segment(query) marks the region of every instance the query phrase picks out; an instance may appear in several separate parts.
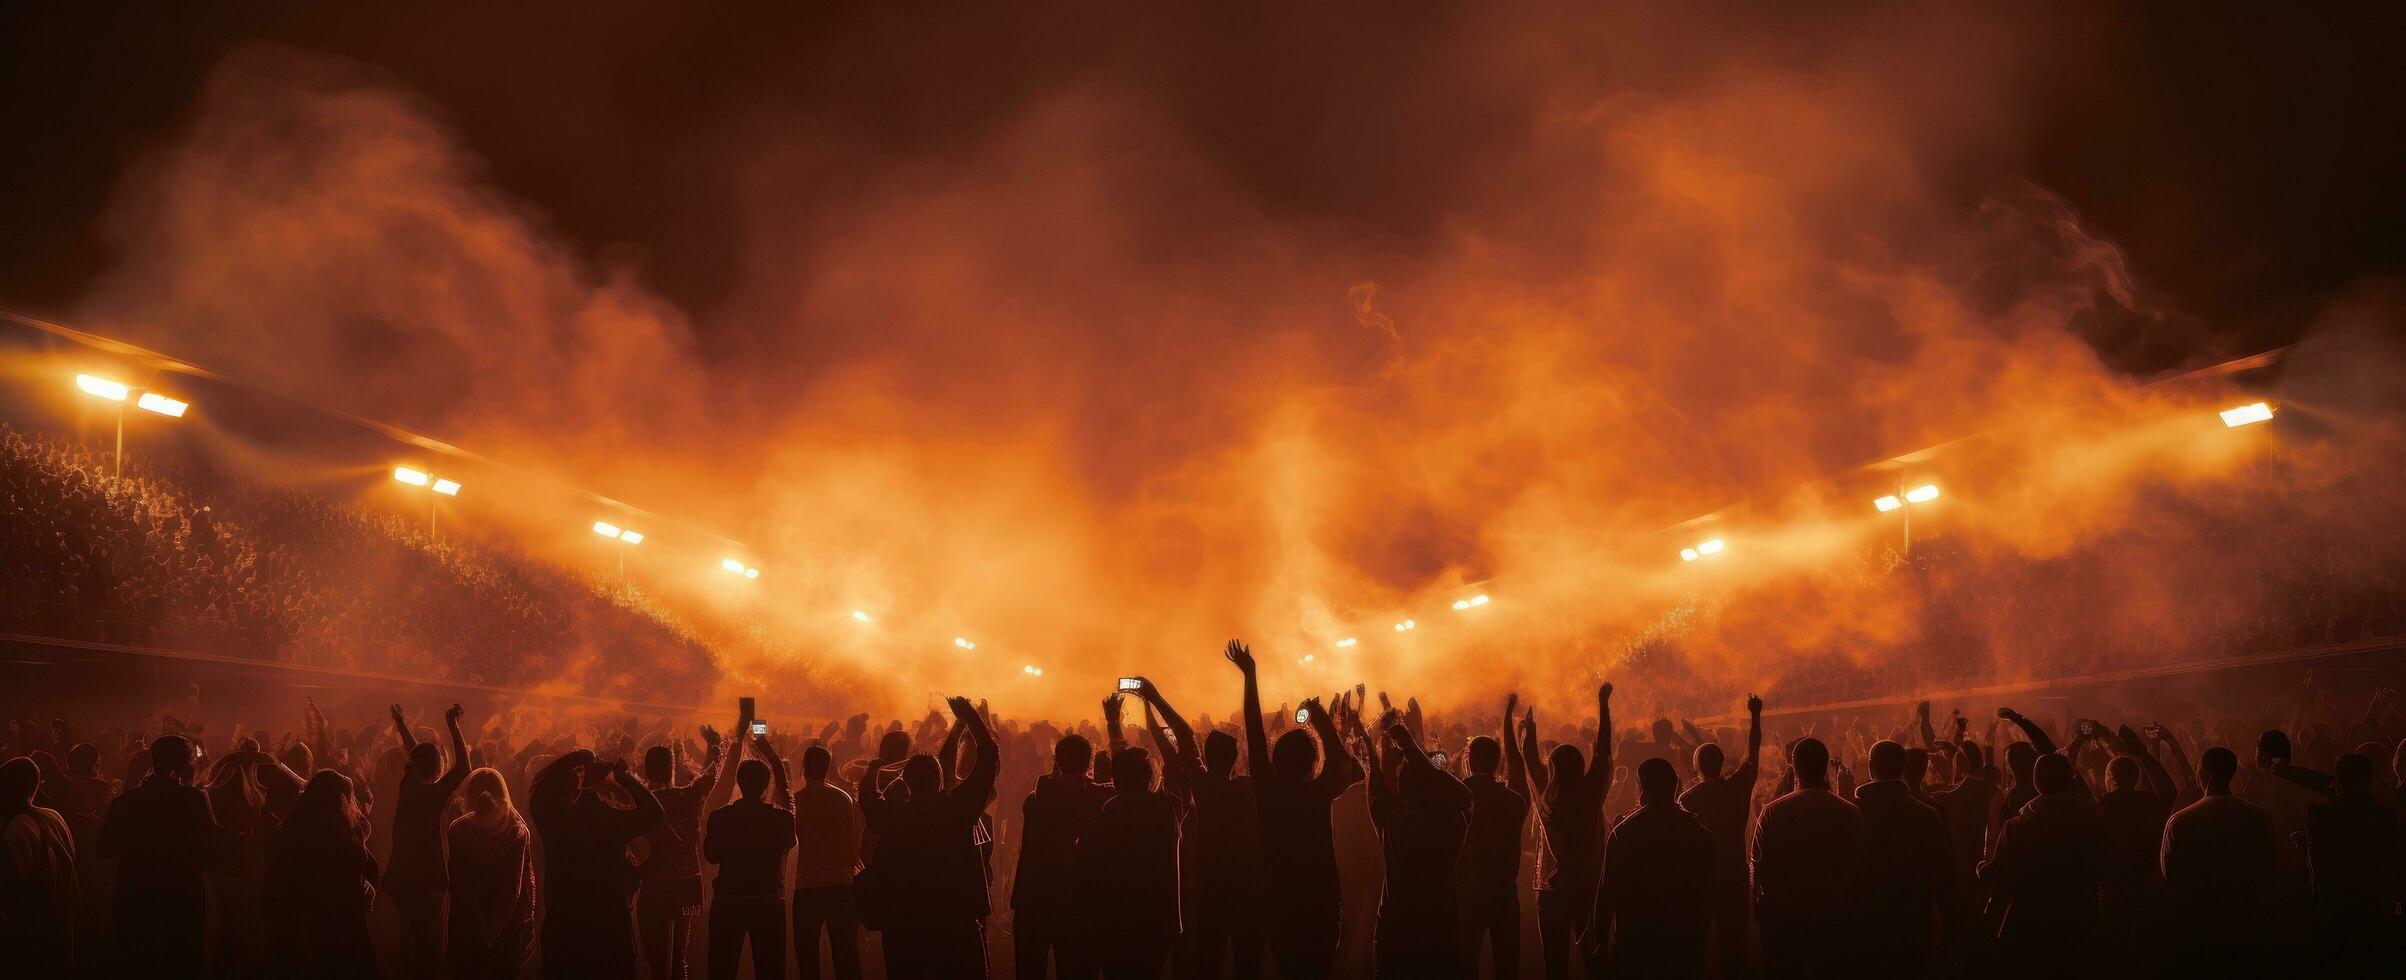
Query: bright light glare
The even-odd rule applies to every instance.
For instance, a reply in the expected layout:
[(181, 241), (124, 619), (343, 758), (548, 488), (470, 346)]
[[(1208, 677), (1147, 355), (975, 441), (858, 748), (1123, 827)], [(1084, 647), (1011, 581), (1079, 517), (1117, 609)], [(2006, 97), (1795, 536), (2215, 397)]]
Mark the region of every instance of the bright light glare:
[(1886, 495), (1876, 499), (1874, 503), (1877, 510), (1882, 513), (1893, 511), (1902, 507), (1903, 503), (1896, 495)]
[(433, 483), (431, 488), (434, 492), (447, 496), (457, 496), (462, 488), (458, 482), (447, 479), (436, 479)]
[(189, 408), (189, 403), (151, 392), (146, 392), (137, 399), (137, 407), (159, 414), (180, 419)]
[(639, 532), (632, 530), (625, 530), (620, 534), (620, 539), (626, 543), (631, 545), (641, 543), (644, 539), (644, 535)]
[(1695, 548), (1681, 548), (1680, 555), (1683, 561), (1695, 561), (1701, 556)]
[(1456, 601), (1452, 604), (1452, 608), (1458, 611), (1485, 605), (1490, 601), (1488, 596), (1483, 594)]
[(1697, 545), (1696, 550), (1701, 555), (1713, 555), (1721, 553), (1725, 547), (1724, 542), (1718, 538), (1705, 541)]
[(2258, 402), (2221, 411), (2219, 415), (2226, 427), (2234, 428), (2271, 420), (2274, 416), (2274, 410), (2265, 402)]
[(1905, 500), (1910, 503), (1919, 504), (1934, 500), (1940, 496), (1940, 489), (1934, 484), (1925, 484), (1908, 491), (1905, 495)]
[(755, 579), (759, 578), (760, 573), (758, 569), (747, 567), (742, 574), (748, 579)]
[(622, 529), (605, 521), (596, 521), (592, 526), (592, 531), (598, 535), (610, 538), (617, 538), (622, 533)]
[(84, 374), (77, 374), (76, 379), (77, 386), (87, 393), (115, 401), (124, 401), (131, 392), (129, 386), (112, 380)]
[(726, 558), (722, 560), (722, 568), (729, 572), (739, 574), (743, 573), (746, 567), (742, 562), (732, 558)]
[(873, 618), (864, 611), (855, 609), (851, 614), (852, 618), (861, 623), (869, 623), (874, 622)]
[(393, 478), (400, 482), (415, 486), (427, 486), (430, 482), (430, 477), (424, 472), (408, 467), (396, 467), (393, 472)]
[(1317, 655), (1308, 653), (1301, 658), (1301, 662), (1305, 664), (1309, 664), (1314, 662)]
[(1032, 665), (1023, 665), (1023, 673), (1032, 676), (1042, 676), (1043, 670)]
[(975, 642), (970, 641), (965, 638), (956, 636), (952, 641), (955, 646), (965, 650), (974, 650), (976, 646)]
[(1358, 645), (1358, 640), (1353, 637), (1346, 637), (1336, 642), (1335, 646), (1339, 648), (1350, 648)]
[(1395, 632), (1404, 632), (1412, 630), (1416, 628), (1416, 622), (1411, 619), (1407, 619), (1394, 625)]

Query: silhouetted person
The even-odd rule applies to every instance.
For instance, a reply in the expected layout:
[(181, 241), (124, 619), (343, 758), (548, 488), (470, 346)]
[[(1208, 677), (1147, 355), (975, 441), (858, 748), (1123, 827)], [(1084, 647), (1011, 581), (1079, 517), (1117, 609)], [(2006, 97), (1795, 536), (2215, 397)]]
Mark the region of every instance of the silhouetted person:
[(479, 768), (467, 777), (460, 792), (470, 811), (453, 820), (447, 830), (449, 894), (447, 961), (452, 980), (510, 980), (520, 975), (535, 950), (536, 888), (530, 838), (526, 823), (513, 806), (506, 782), (495, 768)]
[(99, 858), (118, 861), (111, 912), (126, 974), (152, 978), (196, 977), (202, 969), (205, 898), (204, 870), (213, 862), (216, 826), (206, 795), (189, 784), (193, 774), (192, 746), (180, 736), (167, 735), (151, 743), (149, 774), (115, 801), (106, 816), (95, 848)]
[(1094, 784), (1089, 775), (1095, 756), (1088, 739), (1072, 732), (1053, 744), (1053, 770), (1039, 777), (1023, 803), (1021, 843), (1010, 901), (1016, 977), (1041, 980), (1049, 975), (1067, 979), (1093, 976), (1096, 964), (1085, 946), (1092, 933), (1082, 920), (1088, 904), (1079, 893), (1075, 865), (1078, 837), (1111, 797), (1113, 788)]
[(1748, 857), (1748, 830), (1752, 813), (1752, 801), (1759, 774), (1762, 700), (1750, 694), (1745, 704), (1749, 716), (1746, 755), (1734, 771), (1723, 774), (1726, 758), (1720, 745), (1708, 742), (1695, 748), (1693, 764), (1699, 781), (1680, 795), (1678, 802), (1712, 834), (1715, 859), (1713, 913), (1713, 929), (1718, 975), (1726, 979), (1745, 976), (1752, 919)]
[(216, 942), (211, 975), (227, 977), (255, 976), (264, 969), (268, 950), (267, 926), (263, 916), (263, 884), (269, 846), (282, 817), (293, 806), (306, 781), (263, 753), (254, 750), (233, 752), (214, 762), (207, 792), (217, 824), (216, 865), (210, 872)]
[[(1185, 801), (1173, 787), (1184, 787), (1188, 773), (1200, 762), (1194, 755), (1192, 729), (1148, 681), (1141, 678), (1134, 694), (1145, 702), (1149, 724), (1157, 712), (1168, 728), (1154, 728), (1154, 742), (1173, 754), (1163, 762), (1163, 783), (1156, 787), (1154, 757), (1142, 747), (1125, 747), (1114, 750), (1114, 794), (1080, 835), (1075, 855), (1080, 887), (1090, 912), (1094, 959), (1106, 980), (1158, 980), (1175, 946), (1180, 927), (1179, 848)], [(1115, 722), (1119, 714), (1115, 704), (1106, 717)]]
[(1187, 963), (1181, 975), (1220, 980), (1224, 964), (1232, 964), (1238, 980), (1260, 977), (1263, 957), (1261, 833), (1250, 776), (1234, 774), (1240, 753), (1238, 739), (1224, 731), (1213, 731), (1203, 738), (1203, 766), (1188, 782), (1193, 802), (1182, 833), (1181, 861), (1182, 911)]
[(2219, 746), (2206, 750), (2198, 760), (2204, 797), (2169, 818), (2162, 843), (2162, 870), (2172, 923), (2171, 948), (2175, 960), (2194, 975), (2256, 968), (2264, 939), (2258, 914), (2269, 894), (2275, 859), (2272, 823), (2261, 807), (2232, 794), (2231, 784), (2239, 764), (2235, 752)]
[(2401, 836), (2398, 814), (2375, 799), (2370, 790), (2374, 767), (2370, 758), (2352, 752), (2337, 760), (2334, 795), (2330, 802), (2309, 806), (2306, 815), (2308, 854), (2315, 910), (2320, 926), (2320, 946), (2333, 967), (2385, 962), (2398, 967)]
[(736, 976), (747, 939), (752, 951), (755, 977), (774, 980), (784, 977), (786, 918), (782, 873), (784, 856), (796, 843), (790, 796), (780, 763), (765, 736), (758, 736), (750, 743), (763, 758), (743, 760), (736, 771), (739, 798), (711, 813), (703, 841), (705, 857), (720, 869), (713, 885), (709, 924), (709, 967), (712, 980), (729, 980)]
[(1763, 807), (1753, 845), (1755, 913), (1760, 926), (1764, 966), (1768, 975), (1786, 977), (1824, 977), (1844, 975), (1853, 969), (1843, 943), (1851, 936), (1863, 839), (1862, 819), (1856, 807), (1830, 789), (1828, 751), (1819, 740), (1807, 737), (1795, 743), (1790, 755), (1796, 788)]
[[(1364, 751), (1370, 754), (1370, 814), (1382, 846), (1385, 868), (1374, 941), (1375, 976), (1382, 978), (1449, 978), (1461, 976), (1464, 959), (1460, 939), (1460, 915), (1454, 881), (1470, 819), (1471, 792), (1454, 777), (1433, 765), (1407, 725), (1393, 722), (1378, 733), (1361, 733)], [(1382, 765), (1375, 745), (1383, 736), (1401, 758), (1400, 766)]]
[(1669, 761), (1651, 757), (1638, 765), (1639, 807), (1617, 819), (1609, 835), (1594, 916), (1587, 938), (1595, 962), (1604, 963), (1613, 975), (1676, 978), (1703, 976), (1712, 922), (1716, 867), (1715, 844), (1710, 829), (1677, 802), (1678, 774)]
[[(528, 791), (534, 829), (541, 835), (545, 910), (541, 931), (543, 973), (556, 978), (633, 978), (637, 953), (632, 925), (632, 902), (636, 884), (635, 869), (627, 857), (627, 845), (656, 827), (664, 817), (658, 802), (621, 761), (610, 765), (599, 761), (591, 750), (579, 749), (555, 759), (536, 775)], [(603, 796), (607, 785), (633, 802), (627, 809), (615, 806)]]
[[(1594, 735), (1592, 760), (1583, 758), (1577, 747), (1566, 744), (1555, 746), (1545, 767), (1532, 771), (1544, 844), (1550, 858), (1549, 873), (1536, 883), (1540, 934), (1546, 977), (1556, 980), (1569, 976), (1569, 956), (1580, 947), (1580, 931), (1592, 921), (1595, 893), (1601, 876), (1605, 829), (1602, 810), (1613, 781), (1612, 730), (1609, 701), (1613, 686), (1606, 682), (1597, 691), (1598, 724)], [(1523, 731), (1523, 755), (1534, 758), (1536, 752), (1534, 725)]]
[(1255, 662), (1248, 648), (1232, 639), (1224, 654), (1242, 672), (1247, 755), (1258, 814), (1263, 865), (1263, 926), (1283, 980), (1316, 980), (1332, 974), (1342, 925), (1342, 892), (1336, 862), (1330, 806), (1359, 777), (1358, 768), (1342, 748), (1334, 723), (1316, 698), (1302, 702), (1310, 725), (1283, 732), (1274, 748), (1268, 741), (1260, 707)]
[(69, 976), (75, 966), (75, 911), (78, 895), (77, 853), (71, 830), (62, 814), (33, 803), (42, 781), (38, 765), (21, 756), (0, 764), (0, 962), (11, 976), (46, 978)]
[(1858, 786), (1855, 794), (1865, 845), (1859, 886), (1861, 947), (1857, 961), (1874, 976), (1926, 976), (1933, 968), (1932, 930), (1935, 922), (1951, 923), (1956, 910), (1953, 893), (1952, 856), (1943, 815), (1912, 793), (1912, 784), (1906, 781), (1906, 751), (1900, 743), (1884, 739), (1873, 746), (1868, 755), (1869, 781)]
[(711, 794), (719, 779), (720, 737), (707, 724), (699, 729), (708, 746), (700, 771), (687, 785), (676, 785), (678, 755), (670, 745), (655, 745), (645, 751), (643, 765), (645, 782), (663, 809), (663, 823), (645, 836), (646, 856), (638, 870), (640, 881), (636, 904), (637, 933), (652, 980), (685, 977), (689, 968), (691, 927), (702, 906), (700, 842), (703, 800)]
[[(932, 755), (913, 755), (904, 763), (902, 785), (877, 794), (864, 789), (860, 799), (865, 828), (877, 834), (876, 849), (864, 874), (906, 891), (888, 895), (893, 905), (879, 916), (888, 980), (963, 980), (987, 976), (983, 924), (989, 909), (983, 865), (975, 833), (982, 813), (991, 797), (999, 761), (998, 747), (980, 715), (966, 698), (952, 697), (947, 703), (974, 742), (975, 762), (958, 786), (944, 788), (941, 768)], [(872, 769), (867, 786), (877, 783), (882, 773)]]
[(375, 898), (378, 865), (367, 845), (368, 825), (354, 798), (349, 779), (323, 769), (310, 779), (270, 846), (264, 885), (267, 917), (272, 934), (271, 957), (282, 976), (293, 978), (375, 978), (378, 969), (366, 919)]
[(2172, 808), (2173, 790), (2170, 777), (2136, 733), (2124, 725), (2115, 735), (2120, 750), (2107, 765), (2107, 789), (2096, 801), (2107, 843), (2101, 895), (2103, 967), (2116, 972), (2143, 967), (2145, 932), (2161, 894), (2157, 854)]
[(2035, 797), (2000, 829), (1994, 855), (1981, 869), (1981, 881), (1991, 890), (2003, 913), (1997, 928), (1998, 951), (2009, 971), (2064, 976), (2086, 975), (2093, 971), (2099, 917), (2098, 894), (2107, 854), (2103, 825), (2092, 805), (2073, 794), (2074, 773), (2070, 759), (2052, 752), (2038, 756), (2032, 768)]
[(471, 769), (459, 722), (463, 709), (455, 702), (443, 715), (452, 742), (448, 768), (436, 744), (415, 742), (399, 704), (390, 707), (396, 735), (407, 754), (407, 767), (399, 782), (391, 827), (393, 838), (383, 890), (401, 916), (400, 968), (403, 976), (430, 976), (438, 971), (442, 956), (443, 902), (447, 888), (447, 862), (444, 850), (448, 801)]
[[(1529, 810), (1527, 764), (1514, 731), (1517, 694), (1507, 699), (1498, 737), (1473, 737), (1465, 751), (1471, 776), (1463, 782), (1471, 795), (1472, 807), (1457, 879), (1463, 974), (1474, 977), (1483, 945), (1488, 946), (1495, 976), (1510, 978), (1519, 976), (1520, 914), (1517, 873)], [(1505, 778), (1498, 779), (1499, 762)]]
[(859, 946), (860, 920), (853, 898), (852, 881), (859, 865), (860, 823), (852, 796), (828, 780), (833, 756), (824, 746), (814, 745), (805, 750), (802, 760), (804, 784), (794, 795), (794, 823), (797, 840), (793, 908), (795, 950), (802, 980), (819, 980), (819, 952), (822, 933), (830, 951), (833, 970), (838, 980), (861, 980)]

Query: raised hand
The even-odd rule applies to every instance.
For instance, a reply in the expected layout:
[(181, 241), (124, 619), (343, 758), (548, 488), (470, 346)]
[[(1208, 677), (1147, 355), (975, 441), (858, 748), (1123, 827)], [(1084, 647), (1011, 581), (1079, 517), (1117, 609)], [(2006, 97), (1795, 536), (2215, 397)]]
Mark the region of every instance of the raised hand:
[(1255, 660), (1249, 648), (1237, 639), (1231, 639), (1224, 650), (1225, 658), (1243, 672), (1250, 674), (1256, 669)]
[(463, 707), (457, 703), (453, 703), (445, 712), (444, 717), (447, 724), (455, 727), (464, 713)]
[(1299, 706), (1302, 711), (1306, 713), (1309, 723), (1315, 726), (1329, 719), (1329, 715), (1320, 698), (1316, 696), (1304, 699)]
[(707, 745), (715, 745), (719, 743), (721, 737), (717, 730), (707, 724), (698, 725), (699, 734)]
[(961, 696), (951, 696), (946, 699), (946, 703), (956, 719), (967, 722), (978, 718), (975, 706), (968, 698)]
[(1746, 709), (1750, 715), (1759, 718), (1763, 710), (1763, 701), (1757, 696), (1750, 693), (1746, 700)]
[(1603, 682), (1598, 689), (1597, 696), (1599, 703), (1603, 703), (1608, 702), (1615, 688), (1611, 682)]
[(1102, 699), (1101, 706), (1107, 727), (1115, 737), (1119, 731), (1122, 717), (1122, 695), (1115, 691)]
[(2021, 716), (2016, 710), (2010, 707), (2000, 707), (1997, 711), (1997, 718), (2010, 721), (2018, 720)]
[(1503, 711), (1503, 717), (1508, 725), (1511, 721), (1518, 704), (1518, 697), (1517, 692), (1510, 692), (1507, 697)]

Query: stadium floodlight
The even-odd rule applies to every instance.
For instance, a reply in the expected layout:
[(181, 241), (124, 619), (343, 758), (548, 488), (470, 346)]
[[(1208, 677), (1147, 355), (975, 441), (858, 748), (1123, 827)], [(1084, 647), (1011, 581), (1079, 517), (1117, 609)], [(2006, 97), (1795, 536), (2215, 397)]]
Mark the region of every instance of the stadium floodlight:
[(1693, 547), (1681, 548), (1680, 554), (1681, 560), (1691, 562), (1697, 560), (1701, 557), (1700, 553)]
[(75, 379), (79, 388), (87, 393), (113, 401), (124, 402), (132, 392), (132, 387), (124, 383), (87, 374), (78, 374)]
[(139, 408), (158, 414), (180, 419), (190, 407), (188, 402), (167, 397), (154, 392), (147, 392), (140, 395), (136, 403)]
[(722, 569), (735, 574), (741, 574), (745, 571), (746, 567), (741, 561), (731, 558), (724, 558), (721, 564)]
[(1490, 600), (1486, 594), (1480, 594), (1465, 599), (1457, 600), (1452, 604), (1452, 608), (1458, 611), (1466, 610), (1488, 604)]
[(1041, 677), (1043, 673), (1043, 670), (1031, 664), (1032, 665), (1023, 665), (1023, 673), (1030, 676)]
[(865, 624), (874, 622), (874, 617), (862, 610), (856, 609), (851, 612), (852, 618), (861, 623)]
[(1714, 555), (1722, 553), (1725, 549), (1725, 545), (1722, 539), (1715, 538), (1700, 543), (1695, 547), (1700, 555)]
[(1300, 662), (1307, 665), (1313, 663), (1317, 655), (1308, 653), (1301, 658)]
[(1395, 624), (1394, 629), (1397, 632), (1407, 632), (1416, 629), (1416, 622), (1410, 618)]
[(622, 529), (615, 525), (605, 521), (595, 521), (592, 526), (592, 531), (597, 535), (608, 538), (617, 538), (622, 534)]
[(1876, 511), (1884, 513), (1896, 510), (1905, 505), (1897, 495), (1884, 495), (1874, 500)]
[(755, 567), (746, 567), (743, 573), (745, 578), (750, 579), (758, 579), (760, 575), (760, 571)]
[(625, 543), (631, 545), (640, 544), (644, 539), (644, 535), (639, 532), (630, 529), (622, 532), (620, 539)]
[(428, 486), (432, 479), (426, 472), (404, 466), (394, 468), (393, 477), (397, 481), (414, 486)]
[(435, 493), (447, 496), (457, 496), (462, 488), (460, 483), (447, 479), (435, 479), (431, 488)]
[(1358, 644), (1358, 640), (1353, 637), (1347, 637), (1336, 641), (1335, 646), (1341, 649), (1354, 647)]
[(1912, 545), (1912, 513), (1909, 507), (1926, 504), (1941, 497), (1940, 488), (1934, 483), (1925, 483), (1908, 489), (1900, 489), (1900, 494), (1884, 495), (1874, 500), (1875, 509), (1880, 513), (1901, 512), (1904, 551), (1909, 553)]
[(456, 497), (462, 489), (461, 484), (453, 480), (438, 478), (425, 471), (407, 466), (396, 466), (391, 473), (393, 479), (406, 485), (431, 489), (428, 499), (428, 531), (430, 540), (439, 540), (438, 507), (440, 497)]
[(953, 640), (954, 645), (964, 650), (974, 650), (977, 645), (973, 642), (968, 640), (964, 637), (956, 636)]
[(1939, 488), (1934, 484), (1925, 484), (1909, 491), (1903, 496), (1907, 503), (1917, 504), (1926, 503), (1939, 497), (1940, 493)]
[(2218, 413), (2226, 428), (2234, 428), (2269, 421), (2274, 417), (2274, 411), (2268, 403), (2260, 401), (2254, 403), (2223, 410)]

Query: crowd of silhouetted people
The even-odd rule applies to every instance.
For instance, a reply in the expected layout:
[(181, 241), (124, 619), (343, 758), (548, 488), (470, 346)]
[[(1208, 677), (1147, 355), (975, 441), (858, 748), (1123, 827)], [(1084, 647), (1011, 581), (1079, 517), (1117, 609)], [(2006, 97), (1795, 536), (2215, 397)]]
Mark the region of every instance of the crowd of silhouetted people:
[(14, 722), (0, 751), (0, 975), (156, 977), (756, 977), (1017, 978), (2219, 976), (2400, 969), (2400, 821), (2406, 713), (2385, 688), (2347, 719), (2313, 678), (2264, 703), (2289, 712), (2287, 728), (2257, 729), (2234, 717), (2114, 722), (1914, 711), (1876, 722), (1821, 717), (1770, 732), (1752, 695), (1724, 726), (1615, 724), (1611, 683), (1593, 689), (1593, 711), (1541, 720), (1514, 695), (1495, 715), (1460, 709), (1445, 718), (1358, 686), (1265, 713), (1250, 650), (1232, 641), (1223, 652), (1244, 685), (1232, 718), (1190, 720), (1148, 679), (1127, 677), (1102, 699), (1100, 723), (1019, 722), (960, 696), (915, 725), (872, 726), (866, 713), (790, 731), (736, 710), (730, 727), (515, 706), (471, 726), (455, 704), (434, 725), (394, 704), (379, 718), (344, 727), (307, 701), (290, 730), (203, 727), (197, 696), (146, 715), (153, 732)]

